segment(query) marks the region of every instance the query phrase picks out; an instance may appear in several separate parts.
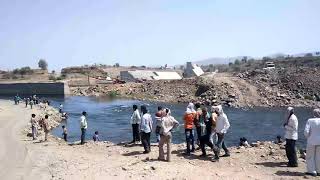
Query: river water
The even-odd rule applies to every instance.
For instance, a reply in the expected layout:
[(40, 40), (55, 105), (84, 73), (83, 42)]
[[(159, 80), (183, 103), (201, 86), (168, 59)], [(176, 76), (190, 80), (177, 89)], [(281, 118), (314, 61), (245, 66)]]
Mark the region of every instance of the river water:
[[(80, 138), (80, 132), (79, 123), (82, 110), (88, 112), (88, 120), (87, 139), (91, 139), (95, 131), (99, 131), (100, 140), (108, 140), (116, 143), (124, 141), (131, 141), (132, 139), (130, 119), (132, 111), (132, 105), (147, 105), (149, 111), (154, 116), (158, 106), (167, 107), (171, 109), (173, 115), (181, 124), (183, 123), (182, 118), (186, 108), (186, 104), (174, 104), (147, 102), (124, 99), (111, 99), (98, 97), (87, 97), (71, 96), (73, 97), (59, 98), (52, 98), (52, 106), (58, 107), (61, 102), (64, 106), (64, 111), (69, 113), (69, 119), (61, 123), (59, 127), (53, 129), (52, 134), (59, 137), (62, 137), (62, 125), (66, 126), (68, 130), (68, 141), (78, 141)], [(245, 137), (248, 139), (249, 143), (253, 141), (275, 140), (277, 135), (281, 135), (283, 138), (284, 132), (282, 125), (286, 117), (285, 108), (257, 108), (246, 110), (225, 107), (224, 110), (229, 119), (231, 126), (226, 137), (226, 141), (228, 145), (237, 145), (240, 137)], [(312, 110), (305, 108), (296, 108), (296, 114), (299, 120), (299, 139), (297, 143), (299, 147), (305, 147), (306, 143), (306, 139), (303, 135), (303, 130), (307, 119), (312, 116)], [(185, 141), (184, 130), (184, 126), (182, 125), (173, 132), (173, 143), (181, 143)], [(153, 132), (151, 139), (154, 143), (156, 139)]]

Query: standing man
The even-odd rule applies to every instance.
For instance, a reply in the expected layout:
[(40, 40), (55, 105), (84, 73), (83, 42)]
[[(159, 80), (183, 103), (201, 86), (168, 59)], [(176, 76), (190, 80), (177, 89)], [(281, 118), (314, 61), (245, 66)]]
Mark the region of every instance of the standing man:
[(79, 144), (83, 145), (85, 143), (85, 139), (87, 126), (87, 114), (84, 110), (82, 113), (82, 117), (81, 115), (80, 120), (81, 136), (81, 143)]
[(31, 121), (30, 119), (31, 125), (31, 127), (33, 140), (36, 140), (37, 134), (37, 124), (36, 115), (34, 114), (31, 115)]
[(200, 146), (202, 153), (203, 154), (199, 157), (206, 157), (206, 154), (205, 145), (207, 145), (212, 149), (213, 149), (213, 145), (211, 141), (210, 140), (211, 131), (212, 123), (211, 117), (208, 112), (207, 108), (204, 107), (202, 110), (202, 114), (200, 118), (201, 135), (200, 138)]
[[(193, 130), (195, 115), (196, 115), (196, 111), (194, 109), (194, 105), (193, 103), (189, 103), (187, 107), (186, 111), (184, 115), (184, 124), (185, 130), (186, 142), (187, 146), (186, 155), (189, 156), (192, 154), (190, 153), (195, 151), (194, 138), (194, 134)], [(190, 151), (190, 147), (191, 145), (192, 149)]]
[(196, 109), (196, 113), (194, 121), (194, 124), (196, 128), (197, 136), (197, 144), (200, 146), (201, 129), (200, 124), (200, 119), (202, 115), (202, 111), (200, 103), (196, 103), (195, 105)]
[(131, 143), (135, 143), (140, 141), (139, 125), (141, 121), (140, 113), (139, 112), (138, 107), (137, 105), (133, 105), (133, 113), (131, 117), (131, 118), (132, 129), (133, 139)]
[(156, 114), (155, 113), (156, 125), (156, 132), (157, 142), (161, 141), (160, 140), (160, 133), (161, 125), (162, 117), (164, 116), (164, 112), (162, 107), (160, 106), (158, 106), (158, 110)]
[(149, 114), (147, 109), (145, 105), (141, 106), (141, 111), (143, 115), (142, 114), (141, 123), (141, 140), (144, 147), (144, 154), (150, 153), (151, 149), (150, 142), (150, 137), (152, 129), (152, 125), (153, 123), (151, 115)]
[(284, 124), (285, 131), (286, 145), (285, 147), (286, 151), (286, 155), (288, 159), (288, 167), (298, 167), (297, 157), (296, 150), (296, 141), (298, 138), (298, 120), (294, 113), (294, 108), (292, 107), (288, 107), (287, 111), (288, 113), (288, 117), (285, 123)]
[(216, 147), (214, 147), (214, 151), (215, 157), (211, 160), (214, 162), (219, 161), (220, 150), (221, 148), (222, 147), (225, 152), (225, 154), (221, 157), (229, 157), (230, 155), (230, 153), (225, 144), (225, 135), (230, 127), (230, 123), (229, 123), (227, 115), (224, 113), (221, 105), (219, 105), (215, 108), (212, 108), (216, 110), (216, 114), (218, 115), (216, 125), (216, 131), (218, 139), (217, 144), (216, 142)]
[(159, 152), (159, 160), (165, 160), (164, 151), (163, 147), (165, 143), (167, 146), (167, 157), (166, 161), (170, 162), (171, 160), (171, 150), (172, 132), (171, 134), (172, 129), (173, 129), (179, 126), (179, 122), (173, 117), (171, 115), (170, 109), (166, 108), (164, 112), (165, 113), (163, 119), (162, 117), (160, 133)]
[(314, 176), (320, 175), (320, 109), (314, 109), (313, 114), (314, 112), (314, 118), (310, 118), (307, 122), (305, 127), (304, 134), (307, 139), (307, 140), (306, 161), (308, 174), (310, 174)]
[(45, 141), (47, 141), (49, 131), (50, 129), (49, 124), (48, 120), (49, 122), (48, 117), (48, 115), (45, 115), (45, 119), (44, 117), (42, 124), (44, 130), (45, 136), (44, 142)]

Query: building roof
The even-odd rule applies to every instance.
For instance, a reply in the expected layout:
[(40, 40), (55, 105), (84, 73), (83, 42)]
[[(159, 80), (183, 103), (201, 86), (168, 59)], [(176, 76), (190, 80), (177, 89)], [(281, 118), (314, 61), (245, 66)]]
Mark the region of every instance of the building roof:
[(136, 70), (134, 71), (126, 71), (135, 79), (152, 80), (178, 80), (183, 78), (176, 72), (174, 71), (150, 71), (140, 70)]
[(154, 72), (155, 74), (156, 75), (152, 77), (156, 80), (178, 80), (183, 78), (176, 72), (166, 72), (160, 71), (162, 72)]

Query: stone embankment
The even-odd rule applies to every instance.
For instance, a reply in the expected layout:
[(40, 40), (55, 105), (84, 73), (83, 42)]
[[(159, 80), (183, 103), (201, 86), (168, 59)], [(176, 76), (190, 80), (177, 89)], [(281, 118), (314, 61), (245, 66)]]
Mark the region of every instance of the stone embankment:
[(268, 107), (291, 106), (300, 106), (315, 107), (320, 105), (320, 86), (317, 85), (320, 83), (320, 72), (317, 70), (308, 70), (300, 69), (293, 72), (286, 70), (281, 70), (267, 71), (259, 70), (249, 71), (233, 75), (225, 73), (218, 73), (213, 76), (207, 76), (180, 80), (166, 81), (151, 81), (134, 83), (98, 85), (89, 87), (73, 87), (71, 90), (74, 95), (89, 96), (104, 96), (108, 95), (126, 97), (142, 100), (149, 100), (153, 101), (181, 103), (198, 102), (208, 105), (221, 104), (234, 107), (252, 107), (259, 106)]

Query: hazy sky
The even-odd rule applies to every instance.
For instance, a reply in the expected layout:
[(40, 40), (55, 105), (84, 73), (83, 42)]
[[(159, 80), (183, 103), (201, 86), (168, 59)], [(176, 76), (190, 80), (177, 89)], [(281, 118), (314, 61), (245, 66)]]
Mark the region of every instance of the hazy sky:
[(123, 65), (181, 64), (188, 60), (200, 60), (212, 57), (238, 56), (239, 55), (262, 56), (280, 52), (287, 53), (297, 53), (320, 50), (320, 0), (314, 0), (198, 0), (60, 0), (0, 0), (0, 69), (11, 69), (15, 67), (28, 66), (36, 67), (39, 58), (43, 58), (48, 61), (50, 69), (58, 69), (66, 66), (98, 63), (111, 64), (118, 62)]

